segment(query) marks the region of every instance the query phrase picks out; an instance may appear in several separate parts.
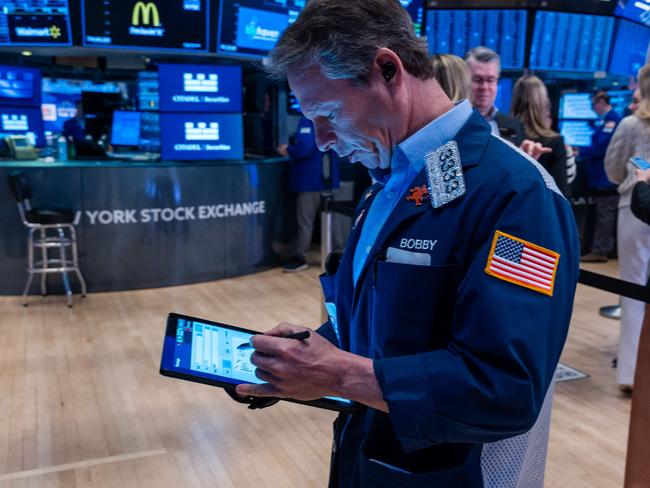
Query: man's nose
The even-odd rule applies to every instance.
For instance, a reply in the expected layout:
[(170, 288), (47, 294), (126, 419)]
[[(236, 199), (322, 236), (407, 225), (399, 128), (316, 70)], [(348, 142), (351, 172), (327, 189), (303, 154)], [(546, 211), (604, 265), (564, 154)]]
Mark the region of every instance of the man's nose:
[(334, 132), (331, 127), (331, 125), (325, 122), (316, 123), (315, 124), (315, 137), (316, 143), (320, 151), (326, 152), (333, 148), (336, 142), (336, 137)]

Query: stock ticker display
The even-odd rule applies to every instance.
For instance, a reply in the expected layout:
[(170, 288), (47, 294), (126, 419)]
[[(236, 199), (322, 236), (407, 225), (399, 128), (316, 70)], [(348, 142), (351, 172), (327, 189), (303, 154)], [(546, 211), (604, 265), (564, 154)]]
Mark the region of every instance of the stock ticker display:
[(650, 0), (618, 0), (615, 14), (622, 17), (650, 26)]
[(209, 1), (202, 0), (82, 0), (83, 45), (89, 47), (116, 48), (142, 48), (160, 50), (177, 50), (199, 52), (208, 52), (208, 37)]
[(536, 15), (534, 32), (530, 58), (530, 68), (546, 70), (585, 72), (606, 71), (607, 67), (614, 29), (614, 21), (612, 17), (545, 11), (539, 11)]
[(68, 0), (40, 0), (18, 1), (0, 0), (0, 46), (16, 45), (35, 46), (72, 46)]
[(501, 57), (501, 64), (503, 68), (522, 68), (524, 64), (527, 14), (526, 10), (430, 10), (427, 15), (427, 37), (431, 54), (449, 53), (463, 57), (469, 49), (478, 46), (486, 46), (498, 52)]
[(223, 54), (244, 57), (260, 58), (266, 56), (273, 48), (286, 27), (294, 22), (306, 4), (307, 0), (268, 0), (264, 1), (254, 0), (222, 0), (220, 4), (217, 52)]
[(611, 73), (627, 76), (635, 76), (638, 71), (645, 63), (649, 42), (650, 44), (650, 27), (623, 20), (619, 20), (619, 22), (614, 42), (609, 69)]

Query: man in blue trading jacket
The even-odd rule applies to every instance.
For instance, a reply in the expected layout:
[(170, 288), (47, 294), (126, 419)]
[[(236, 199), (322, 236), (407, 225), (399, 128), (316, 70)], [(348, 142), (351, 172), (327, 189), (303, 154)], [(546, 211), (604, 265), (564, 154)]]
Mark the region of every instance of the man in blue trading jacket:
[(409, 15), (395, 0), (312, 0), (283, 35), (272, 54), (270, 68), (275, 77), (286, 76), (306, 116), (315, 123), (317, 145), (371, 168), (379, 182), (368, 190), (358, 209), (356, 223), (337, 272), (321, 277), (330, 320), (303, 342), (279, 337), (303, 329), (286, 323), (254, 339), (252, 360), (265, 384), (237, 386), (239, 395), (272, 396), (307, 400), (327, 396), (345, 397), (364, 405), (360, 413), (339, 415), (335, 428), (330, 487), (448, 487), (519, 486), (542, 487), (553, 375), (568, 331), (578, 273), (579, 245), (571, 208), (542, 167), (490, 132), (490, 125), (464, 101), (454, 106), (435, 81), (425, 42), (416, 37)]
[(289, 189), (297, 193), (296, 212), (298, 229), (296, 241), (290, 260), (284, 267), (284, 272), (298, 272), (307, 268), (305, 256), (311, 241), (314, 223), (321, 203), (321, 192), (326, 189), (338, 188), (339, 184), (338, 169), (338, 159), (331, 153), (323, 154), (316, 145), (313, 122), (303, 116), (300, 120), (294, 136), (292, 137), (289, 145), (280, 145), (276, 150), (283, 156), (289, 156), (291, 160), (289, 170)]
[(600, 91), (593, 96), (592, 101), (593, 110), (598, 114), (599, 119), (596, 123), (596, 128), (592, 136), (592, 143), (590, 147), (581, 150), (579, 155), (581, 160), (586, 164), (587, 186), (595, 199), (596, 211), (596, 219), (593, 238), (590, 252), (580, 258), (582, 262), (607, 262), (609, 253), (613, 252), (615, 248), (615, 229), (619, 198), (617, 190), (617, 185), (609, 180), (605, 171), (604, 162), (606, 151), (621, 117), (613, 108), (606, 92)]

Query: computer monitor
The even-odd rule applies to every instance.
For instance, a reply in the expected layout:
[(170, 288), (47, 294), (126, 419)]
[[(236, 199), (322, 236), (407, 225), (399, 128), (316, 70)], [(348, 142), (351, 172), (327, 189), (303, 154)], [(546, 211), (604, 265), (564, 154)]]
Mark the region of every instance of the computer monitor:
[(591, 101), (594, 93), (588, 92), (582, 92), (580, 93), (566, 93), (560, 96), (559, 115), (559, 119), (570, 119), (591, 120), (595, 120), (599, 117), (593, 109)]
[(209, 32), (208, 21), (210, 17), (210, 6), (212, 2), (205, 0), (139, 0), (135, 1), (115, 0), (81, 0), (82, 12), (82, 44), (87, 47), (150, 50), (169, 50), (199, 52), (207, 52), (209, 45)]
[(163, 160), (237, 160), (243, 158), (243, 123), (241, 114), (200, 114), (162, 113), (160, 117), (162, 156)]
[(157, 71), (142, 71), (138, 73), (137, 84), (137, 98), (139, 111), (155, 111), (159, 110), (159, 76)]
[(111, 127), (113, 112), (120, 109), (123, 104), (123, 98), (121, 93), (101, 93), (84, 91), (82, 94), (82, 105), (84, 113), (85, 125), (85, 132), (97, 141), (104, 135), (108, 134)]
[(407, 11), (411, 16), (416, 34), (420, 36), (424, 34), (424, 0), (399, 0), (401, 4)]
[(68, 0), (1, 0), (0, 5), (0, 46), (72, 46), (72, 41), (70, 26), (70, 14)]
[(613, 34), (615, 20), (611, 17), (548, 11), (537, 11), (529, 64), (532, 69), (559, 71), (588, 72), (606, 71)]
[(42, 79), (40, 70), (37, 69), (2, 65), (0, 68), (0, 105), (17, 106), (26, 106), (37, 107), (41, 105), (42, 91)]
[(585, 120), (560, 120), (559, 123), (560, 132), (564, 138), (566, 144), (576, 147), (588, 147), (592, 145), (592, 141), (591, 138), (594, 131), (593, 122)]
[(126, 86), (120, 82), (108, 82), (100, 84), (96, 84), (88, 80), (66, 79), (56, 79), (45, 77), (42, 82), (43, 90), (43, 98), (41, 106), (45, 132), (57, 133), (61, 133), (65, 122), (76, 115), (77, 110), (76, 103), (81, 100), (83, 91), (102, 93), (122, 93), (126, 90)]
[(242, 74), (240, 66), (191, 65), (178, 64), (159, 64), (159, 77), (160, 111), (165, 112), (234, 112), (238, 113), (242, 112)]
[(43, 125), (40, 111), (38, 108), (18, 107), (0, 107), (0, 139), (12, 135), (24, 135), (28, 137), (33, 145), (41, 147), (45, 145), (45, 140), (43, 130)]
[(614, 111), (616, 112), (622, 117), (629, 115), (628, 107), (632, 100), (633, 94), (633, 90), (610, 90), (606, 92), (610, 98), (610, 102), (612, 106)]
[(619, 19), (614, 44), (609, 70), (612, 73), (627, 76), (636, 76), (638, 71), (645, 63), (649, 42), (650, 44), (650, 27)]
[(263, 2), (256, 0), (221, 0), (219, 10), (219, 19), (217, 45), (217, 52), (224, 55), (253, 58), (263, 58), (273, 48), (286, 27), (294, 22), (306, 4), (308, 0), (270, 0)]
[(487, 46), (500, 54), (502, 69), (518, 69), (524, 66), (527, 12), (523, 10), (429, 10), (427, 14), (426, 30), (430, 54), (437, 54), (449, 53), (462, 57), (472, 48), (479, 46)]
[(615, 15), (626, 18), (650, 27), (650, 2), (647, 0), (618, 0)]
[(113, 115), (113, 120), (111, 134), (111, 145), (132, 148), (149, 151), (160, 151), (160, 127), (159, 114), (154, 112), (122, 111), (115, 111)]

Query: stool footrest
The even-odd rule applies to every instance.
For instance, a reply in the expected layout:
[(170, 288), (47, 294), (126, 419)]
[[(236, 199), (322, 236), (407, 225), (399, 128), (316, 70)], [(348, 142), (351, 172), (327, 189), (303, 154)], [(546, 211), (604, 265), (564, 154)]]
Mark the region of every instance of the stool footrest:
[(29, 273), (38, 274), (59, 273), (68, 272), (74, 272), (79, 271), (79, 268), (74, 266), (63, 266), (65, 267), (51, 268), (36, 268), (27, 270)]

